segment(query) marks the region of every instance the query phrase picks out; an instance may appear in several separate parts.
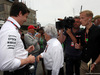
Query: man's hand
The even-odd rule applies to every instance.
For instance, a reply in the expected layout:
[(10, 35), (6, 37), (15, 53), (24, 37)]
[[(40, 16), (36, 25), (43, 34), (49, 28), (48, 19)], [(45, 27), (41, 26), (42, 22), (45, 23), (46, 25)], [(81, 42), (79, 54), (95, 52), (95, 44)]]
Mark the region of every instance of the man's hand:
[(75, 43), (75, 49), (81, 49), (81, 43), (77, 44), (79, 43)]
[(29, 49), (26, 49), (29, 53), (33, 51), (35, 49), (33, 45), (32, 45), (27, 48)]
[(25, 59), (21, 59), (21, 63), (20, 66), (22, 66), (30, 63), (34, 63), (35, 61), (35, 56), (30, 55)]
[(69, 34), (67, 35), (72, 34), (71, 29), (69, 28), (67, 28), (66, 33)]
[(30, 63), (34, 63), (35, 61), (35, 56), (29, 55), (27, 59), (27, 62)]
[(40, 61), (40, 57), (41, 58), (43, 57), (40, 55), (38, 55), (36, 59), (38, 63)]
[(39, 33), (35, 36), (39, 38), (41, 37), (41, 34)]
[(96, 65), (96, 64), (93, 63), (91, 66), (91, 71), (93, 71)]

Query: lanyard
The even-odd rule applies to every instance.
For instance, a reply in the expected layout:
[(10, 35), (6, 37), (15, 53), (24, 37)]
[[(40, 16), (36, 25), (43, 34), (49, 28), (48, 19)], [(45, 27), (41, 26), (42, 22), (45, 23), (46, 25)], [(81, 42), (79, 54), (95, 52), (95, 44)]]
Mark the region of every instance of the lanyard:
[(17, 29), (19, 29), (15, 23), (10, 20), (7, 20), (7, 21), (12, 23)]
[(88, 41), (88, 36), (85, 32), (85, 43), (89, 42)]
[(43, 44), (43, 39), (44, 38), (40, 37), (40, 43)]

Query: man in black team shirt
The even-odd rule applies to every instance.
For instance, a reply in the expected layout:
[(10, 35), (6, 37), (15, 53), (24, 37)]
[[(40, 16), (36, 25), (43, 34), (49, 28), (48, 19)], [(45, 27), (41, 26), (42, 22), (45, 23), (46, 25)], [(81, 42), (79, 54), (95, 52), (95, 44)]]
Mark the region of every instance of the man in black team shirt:
[[(81, 40), (81, 46), (83, 47), (82, 50), (82, 58), (80, 70), (80, 75), (86, 75), (88, 73), (92, 72), (93, 74), (94, 75), (98, 73), (100, 73), (100, 64), (96, 61), (98, 61), (99, 58), (100, 60), (100, 46), (99, 48), (100, 44), (100, 28), (96, 26), (93, 24), (92, 24), (91, 20), (92, 22), (93, 13), (91, 11), (87, 10), (80, 12), (80, 20), (83, 26), (87, 26), (86, 27), (83, 31), (81, 37), (82, 37)], [(88, 65), (87, 65), (90, 60), (91, 58), (92, 60), (92, 67), (89, 71)], [(90, 71), (91, 70), (93, 71)]]

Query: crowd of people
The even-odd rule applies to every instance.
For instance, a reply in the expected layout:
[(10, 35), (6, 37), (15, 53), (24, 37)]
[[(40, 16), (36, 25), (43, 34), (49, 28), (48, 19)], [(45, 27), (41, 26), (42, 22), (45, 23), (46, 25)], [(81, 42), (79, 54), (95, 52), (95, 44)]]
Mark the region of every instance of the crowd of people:
[[(3, 75), (36, 75), (37, 66), (39, 61), (43, 62), (41, 63), (43, 71), (43, 75), (64, 75), (64, 65), (65, 67), (65, 69), (66, 75), (91, 75), (89, 74), (98, 75), (96, 74), (100, 75), (100, 49), (99, 45), (100, 41), (100, 15), (96, 15), (93, 19), (93, 15), (92, 11), (88, 10), (85, 10), (81, 11), (79, 16), (75, 16), (74, 19), (73, 27), (71, 28), (65, 28), (57, 29), (56, 26), (54, 26), (50, 24), (43, 27), (38, 28), (38, 29), (33, 26), (34, 25), (29, 25), (27, 29), (27, 33), (24, 34), (21, 29), (20, 29), (24, 22), (26, 22), (28, 16), (30, 12), (25, 4), (21, 2), (14, 2), (10, 10), (10, 16), (2, 27), (1, 26), (0, 33), (0, 71), (3, 71)], [(81, 30), (80, 25), (85, 26), (85, 29), (82, 29)], [(65, 65), (64, 64), (65, 61)]]

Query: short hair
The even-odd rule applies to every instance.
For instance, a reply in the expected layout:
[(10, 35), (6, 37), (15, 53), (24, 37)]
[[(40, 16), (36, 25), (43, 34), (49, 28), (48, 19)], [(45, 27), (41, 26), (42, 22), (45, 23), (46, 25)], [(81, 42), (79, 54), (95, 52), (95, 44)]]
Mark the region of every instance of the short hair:
[(83, 10), (85, 11), (80, 12), (80, 15), (82, 13), (86, 13), (86, 16), (89, 17), (93, 17), (93, 15), (92, 11), (88, 10)]
[(22, 14), (23, 15), (27, 13), (30, 13), (29, 9), (27, 7), (24, 3), (20, 2), (14, 2), (11, 7), (10, 12), (10, 16), (15, 16), (16, 18), (21, 10)]
[(78, 16), (74, 16), (74, 19), (80, 19), (80, 17)]
[(57, 30), (55, 26), (50, 24), (48, 26), (47, 24), (44, 28), (44, 32), (48, 34), (51, 38), (57, 38)]
[(100, 19), (100, 15), (96, 15), (93, 19), (94, 22), (96, 19)]
[(44, 32), (44, 27), (40, 27), (38, 30), (38, 31), (43, 30)]

